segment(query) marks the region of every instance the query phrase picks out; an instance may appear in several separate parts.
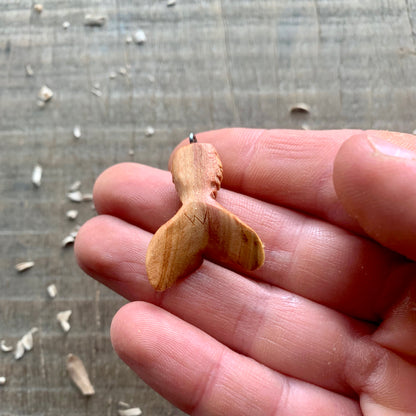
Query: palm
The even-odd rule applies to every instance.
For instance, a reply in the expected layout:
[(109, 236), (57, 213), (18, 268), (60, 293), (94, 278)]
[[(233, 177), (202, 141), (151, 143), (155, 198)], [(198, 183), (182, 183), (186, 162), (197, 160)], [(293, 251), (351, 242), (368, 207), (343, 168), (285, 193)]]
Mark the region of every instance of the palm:
[[(148, 283), (144, 266), (145, 253), (152, 233), (176, 212), (179, 206), (169, 173), (139, 165), (125, 164), (112, 167), (97, 181), (94, 197), (100, 216), (85, 224), (77, 239), (76, 249), (80, 265), (97, 279), (132, 301), (118, 313), (112, 328), (112, 340), (119, 354), (141, 377), (175, 404), (191, 414), (304, 415), (409, 415), (416, 411), (416, 401), (413, 394), (416, 383), (416, 317), (407, 304), (415, 302), (414, 263), (369, 239), (359, 225), (347, 215), (336, 196), (332, 180), (332, 168), (336, 152), (351, 132), (329, 132), (319, 141), (313, 132), (299, 140), (293, 132), (262, 132), (233, 130), (226, 133), (236, 136), (222, 141), (223, 133), (208, 133), (205, 137), (217, 146), (225, 168), (225, 188), (218, 193), (218, 201), (257, 231), (266, 246), (266, 261), (263, 267), (247, 276), (206, 261), (193, 275), (163, 294), (155, 293)], [(410, 302), (400, 302), (404, 295)], [(412, 330), (408, 319), (414, 319)]]

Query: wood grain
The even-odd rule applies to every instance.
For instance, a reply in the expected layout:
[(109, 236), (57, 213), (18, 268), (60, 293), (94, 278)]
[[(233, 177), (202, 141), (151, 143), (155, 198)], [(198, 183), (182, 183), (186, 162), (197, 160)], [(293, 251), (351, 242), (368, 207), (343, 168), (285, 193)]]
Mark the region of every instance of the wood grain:
[(192, 143), (178, 149), (173, 155), (171, 169), (173, 181), (180, 199), (183, 205), (175, 215), (166, 223), (159, 228), (149, 243), (146, 258), (146, 268), (151, 285), (158, 291), (163, 291), (171, 287), (176, 281), (189, 275), (201, 265), (204, 258), (248, 271), (256, 269), (264, 263), (265, 255), (262, 242), (256, 232), (214, 200), (223, 180), (223, 171), (222, 164), (214, 146), (208, 143)]
[[(305, 124), (314, 129), (354, 127), (397, 130), (411, 133), (415, 128), (416, 86), (415, 1), (364, 0), (347, 2), (322, 0), (178, 0), (176, 6), (167, 8), (164, 1), (144, 0), (43, 0), (43, 13), (32, 13), (32, 1), (0, 1), (0, 288), (0, 337), (13, 343), (33, 326), (41, 328), (35, 335), (34, 349), (16, 363), (10, 355), (0, 354), (0, 370), (7, 378), (7, 384), (0, 387), (0, 415), (115, 415), (119, 399), (141, 407), (144, 415), (182, 415), (143, 384), (112, 352), (109, 336), (111, 318), (124, 301), (82, 274), (75, 263), (71, 249), (62, 250), (59, 243), (72, 227), (65, 217), (66, 210), (75, 206), (65, 198), (67, 187), (77, 179), (82, 180), (82, 191), (90, 191), (98, 174), (113, 163), (131, 160), (165, 168), (173, 147), (190, 132), (230, 126), (302, 128)], [(97, 394), (85, 401), (70, 383), (65, 371), (66, 353), (78, 354), (85, 362)], [(71, 330), (65, 337), (55, 321), (56, 311), (73, 309)], [(107, 23), (101, 28), (84, 27), (85, 13), (99, 13), (108, 16)], [(41, 110), (36, 103), (38, 91), (45, 83), (55, 92), (53, 99)], [(140, 28), (146, 32), (147, 41), (144, 45), (126, 44), (124, 39)], [(311, 108), (310, 115), (296, 116), (289, 114), (289, 108), (297, 102), (306, 102)], [(42, 186), (36, 190), (31, 183), (31, 172), (37, 162), (43, 166)], [(13, 265), (28, 258), (35, 261), (35, 268), (17, 276)], [(89, 202), (79, 205), (81, 223), (93, 215)], [(56, 283), (60, 294), (52, 301), (46, 296), (46, 285)], [(77, 142), (71, 135), (76, 124), (82, 127), (82, 136)], [(91, 89), (98, 81), (102, 97), (92, 95)], [(148, 124), (156, 128), (153, 137), (144, 136)], [(32, 64), (34, 76), (26, 77), (25, 64)], [(127, 68), (127, 76), (119, 75), (119, 67)], [(72, 23), (68, 30), (61, 28), (64, 21)], [(112, 70), (118, 74), (115, 79), (108, 78)]]

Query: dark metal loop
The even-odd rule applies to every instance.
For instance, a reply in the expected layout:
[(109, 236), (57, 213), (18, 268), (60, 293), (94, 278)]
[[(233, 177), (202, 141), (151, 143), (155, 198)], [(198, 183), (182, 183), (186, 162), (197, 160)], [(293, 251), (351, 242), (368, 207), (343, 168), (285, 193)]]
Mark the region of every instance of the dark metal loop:
[(197, 141), (197, 139), (195, 134), (191, 132), (189, 135), (189, 139), (190, 143), (196, 143)]

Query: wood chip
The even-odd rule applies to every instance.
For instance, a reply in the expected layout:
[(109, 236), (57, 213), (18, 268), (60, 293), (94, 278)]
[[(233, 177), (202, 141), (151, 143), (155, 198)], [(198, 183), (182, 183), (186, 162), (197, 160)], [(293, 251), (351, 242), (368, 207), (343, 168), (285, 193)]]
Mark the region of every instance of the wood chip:
[(33, 9), (38, 13), (42, 13), (43, 9), (43, 5), (39, 3), (35, 3), (37, 4), (34, 4)]
[(94, 87), (91, 89), (91, 93), (96, 96), (99, 97), (101, 97), (103, 94), (101, 90)]
[(55, 284), (51, 284), (47, 286), (47, 292), (50, 298), (54, 299), (57, 295), (57, 288)]
[(65, 20), (62, 24), (63, 29), (66, 30), (70, 27), (70, 22), (66, 21)]
[(18, 360), (22, 358), (25, 352), (25, 349), (23, 344), (21, 340), (19, 340), (16, 345), (15, 352), (14, 351), (14, 356), (15, 360)]
[(73, 134), (74, 138), (79, 139), (81, 138), (81, 129), (79, 125), (76, 125), (73, 129)]
[(34, 75), (34, 71), (31, 65), (29, 64), (28, 63), (25, 67), (26, 74), (28, 77), (32, 77)]
[(89, 379), (89, 377), (85, 367), (81, 359), (73, 354), (68, 354), (67, 357), (66, 366), (68, 373), (70, 377), (74, 383), (79, 389), (83, 395), (89, 396), (95, 394), (95, 391)]
[(17, 341), (15, 350), (14, 355), (15, 360), (17, 360), (21, 359), (24, 355), (25, 351), (29, 351), (32, 350), (33, 346), (33, 333), (37, 332), (38, 328), (34, 327), (29, 331), (25, 334), (24, 334), (22, 338)]
[(126, 36), (125, 43), (127, 44), (131, 44), (133, 41), (133, 39), (131, 35), (127, 35), (129, 36)]
[(75, 220), (77, 217), (79, 212), (77, 211), (79, 210), (68, 210), (66, 213), (66, 217), (71, 220)]
[(34, 168), (32, 172), (32, 182), (36, 187), (40, 187), (41, 183), (42, 176), (42, 172), (43, 170), (41, 165), (37, 164)]
[(290, 108), (290, 113), (293, 114), (306, 114), (310, 113), (310, 107), (308, 104), (300, 102), (296, 104)]
[(147, 40), (147, 38), (145, 32), (142, 30), (140, 29), (136, 31), (133, 36), (133, 39), (135, 43), (140, 45), (145, 43)]
[(91, 193), (83, 193), (82, 196), (82, 201), (84, 201), (85, 203), (85, 201), (89, 202), (93, 200), (93, 194)]
[(19, 272), (23, 272), (33, 267), (35, 263), (32, 261), (24, 261), (26, 262), (22, 262), (15, 265), (15, 269)]
[(106, 24), (107, 17), (103, 15), (86, 14), (85, 16), (84, 23), (85, 26), (94, 27), (100, 27)]
[(0, 376), (0, 385), (4, 385), (6, 382), (6, 377), (2, 376)]
[(79, 189), (81, 185), (81, 181), (79, 180), (78, 180), (74, 182), (68, 187), (68, 189), (71, 193), (72, 192), (79, 190)]
[(167, 4), (166, 2), (167, 7), (171, 7), (175, 5), (176, 5), (176, 0), (167, 0)]
[(115, 79), (117, 77), (117, 73), (115, 71), (111, 71), (109, 75), (110, 80), (111, 79)]
[(154, 135), (155, 131), (153, 127), (152, 126), (148, 126), (146, 129), (145, 134), (145, 136), (149, 137)]
[(78, 190), (76, 191), (75, 191), (67, 193), (67, 197), (68, 197), (70, 201), (75, 202), (81, 202), (83, 199), (83, 194)]
[(75, 237), (71, 236), (73, 235), (68, 235), (62, 240), (61, 245), (63, 247), (67, 247), (69, 245), (73, 244), (75, 241)]
[(127, 69), (124, 67), (120, 67), (119, 70), (120, 75), (124, 76), (127, 75)]
[(142, 413), (141, 409), (137, 407), (133, 408), (125, 409), (119, 409), (118, 412), (119, 416), (140, 416)]
[(51, 100), (54, 95), (54, 92), (47, 86), (45, 85), (41, 87), (38, 94), (38, 98), (41, 103), (45, 103)]
[(9, 345), (7, 345), (5, 340), (4, 339), (0, 341), (0, 348), (2, 351), (8, 353), (6, 352), (11, 352), (13, 349), (13, 347)]
[(23, 336), (20, 340), (25, 350), (28, 351), (32, 350), (33, 346), (33, 333), (37, 332), (38, 330), (39, 329), (35, 327), (33, 328), (25, 334)]
[(125, 408), (129, 408), (131, 407), (130, 404), (127, 403), (123, 401), (119, 401), (118, 404), (119, 407)]
[(69, 320), (72, 314), (72, 310), (66, 310), (58, 313), (56, 317), (62, 328), (64, 332), (69, 332), (70, 328), (71, 330), (71, 324), (70, 326)]

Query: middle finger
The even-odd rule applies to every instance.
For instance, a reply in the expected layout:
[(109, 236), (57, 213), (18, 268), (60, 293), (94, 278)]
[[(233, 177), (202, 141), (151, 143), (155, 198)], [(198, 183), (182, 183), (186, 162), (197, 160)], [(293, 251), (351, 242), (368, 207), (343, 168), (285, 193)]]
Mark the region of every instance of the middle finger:
[(142, 300), (156, 304), (206, 332), (227, 346), (275, 370), (348, 396), (355, 395), (345, 376), (345, 365), (357, 340), (371, 333), (374, 329), (372, 325), (358, 321), (326, 307), (281, 289), (252, 280), (207, 261), (193, 274), (166, 292), (155, 292), (148, 282), (144, 264), (146, 248), (151, 237), (149, 233), (113, 217), (99, 216), (87, 223), (77, 236), (76, 250), (81, 264), (85, 270), (116, 291), (131, 300)]
[[(316, 218), (223, 189), (218, 194), (218, 202), (239, 217), (257, 232), (265, 245), (266, 259), (264, 266), (249, 275), (360, 319), (377, 321), (399, 292), (405, 280), (397, 266), (401, 264), (402, 258), (371, 241)], [(154, 233), (161, 225), (174, 215), (180, 204), (173, 186), (170, 173), (138, 164), (127, 163), (114, 166), (106, 171), (98, 178), (94, 191), (94, 198), (98, 213), (113, 215)]]

